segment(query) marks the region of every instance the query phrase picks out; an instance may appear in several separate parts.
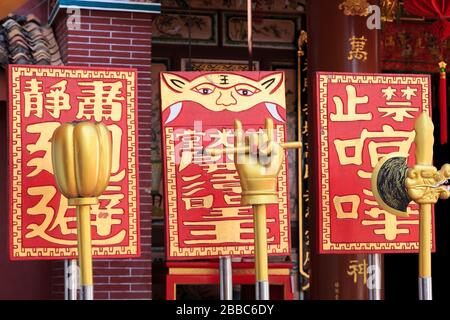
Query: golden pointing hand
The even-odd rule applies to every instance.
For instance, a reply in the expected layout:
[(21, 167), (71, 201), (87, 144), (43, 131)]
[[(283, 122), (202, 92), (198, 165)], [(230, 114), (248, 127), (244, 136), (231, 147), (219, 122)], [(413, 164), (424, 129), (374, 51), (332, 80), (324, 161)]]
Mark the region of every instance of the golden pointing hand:
[(263, 133), (254, 132), (244, 137), (244, 131), (242, 127), (242, 123), (238, 120), (235, 121), (235, 139), (234, 148), (220, 149), (207, 149), (206, 152), (211, 155), (216, 155), (226, 153), (234, 153), (234, 160), (237, 171), (239, 175), (242, 189), (242, 197), (241, 204), (246, 205), (263, 204), (278, 203), (278, 196), (277, 187), (278, 175), (284, 160), (285, 153), (284, 148), (301, 148), (301, 142), (277, 143), (274, 138), (274, 127), (273, 120), (269, 118), (265, 120), (265, 129)]

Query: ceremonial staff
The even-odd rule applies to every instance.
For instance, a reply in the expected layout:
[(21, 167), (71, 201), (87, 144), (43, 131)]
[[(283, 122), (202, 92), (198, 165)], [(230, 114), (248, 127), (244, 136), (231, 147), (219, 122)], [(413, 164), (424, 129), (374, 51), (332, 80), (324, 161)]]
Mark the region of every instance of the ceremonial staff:
[(111, 170), (112, 148), (111, 133), (103, 124), (84, 121), (63, 124), (55, 130), (52, 139), (52, 164), (58, 190), (67, 198), (69, 206), (76, 206), (76, 212), (78, 244), (78, 255), (81, 277), (81, 300), (93, 300), (93, 281), (92, 258), (91, 231), (90, 206), (98, 203), (98, 198), (105, 190), (109, 182)]
[(268, 258), (267, 245), (266, 204), (278, 204), (278, 194), (277, 189), (279, 172), (284, 161), (285, 152), (284, 148), (301, 148), (301, 142), (296, 142), (276, 143), (274, 136), (274, 127), (273, 120), (269, 118), (265, 120), (265, 129), (263, 133), (252, 133), (245, 137), (241, 121), (235, 120), (235, 141), (234, 148), (218, 149), (205, 149), (211, 155), (216, 155), (226, 153), (234, 153), (234, 161), (240, 180), (242, 190), (241, 205), (252, 205), (254, 218), (255, 252), (256, 294), (256, 300), (269, 300)]
[(444, 164), (439, 172), (432, 164), (434, 139), (433, 135), (434, 127), (431, 119), (425, 112), (416, 120), (415, 129), (415, 158), (416, 164), (411, 168), (407, 168), (407, 159), (406, 155), (393, 154), (386, 156), (377, 164), (372, 175), (372, 189), (377, 201), (386, 211), (399, 216), (408, 216), (407, 210), (409, 203), (413, 201), (419, 204), (419, 300), (432, 300), (431, 254), (432, 244), (432, 229), (431, 225), (432, 219), (431, 211), (432, 207), (439, 199), (448, 199), (450, 195), (449, 188), (447, 184), (450, 176), (450, 164)]

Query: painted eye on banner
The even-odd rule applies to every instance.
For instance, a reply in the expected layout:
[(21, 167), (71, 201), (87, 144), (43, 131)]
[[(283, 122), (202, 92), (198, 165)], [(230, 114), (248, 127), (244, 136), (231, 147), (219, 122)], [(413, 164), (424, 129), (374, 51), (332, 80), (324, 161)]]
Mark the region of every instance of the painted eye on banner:
[(208, 95), (214, 92), (215, 88), (213, 85), (207, 84), (202, 84), (192, 89), (193, 90), (203, 95)]
[(254, 94), (259, 92), (261, 90), (259, 90), (252, 86), (248, 85), (239, 85), (235, 87), (236, 92), (240, 95), (243, 96), (251, 96)]

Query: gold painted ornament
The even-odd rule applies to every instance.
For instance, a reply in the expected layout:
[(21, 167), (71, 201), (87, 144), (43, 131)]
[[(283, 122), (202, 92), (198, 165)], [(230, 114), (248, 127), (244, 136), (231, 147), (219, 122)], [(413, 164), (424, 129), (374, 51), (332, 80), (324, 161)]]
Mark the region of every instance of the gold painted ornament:
[(262, 133), (251, 133), (247, 136), (245, 136), (241, 121), (235, 119), (235, 139), (233, 148), (217, 149), (206, 149), (205, 152), (211, 155), (216, 155), (224, 153), (234, 153), (234, 161), (239, 177), (242, 191), (241, 202), (242, 205), (252, 205), (253, 209), (253, 213), (255, 244), (256, 300), (269, 300), (268, 264), (267, 241), (266, 204), (278, 204), (278, 194), (277, 190), (278, 180), (278, 175), (284, 161), (285, 153), (284, 149), (293, 148), (302, 148), (302, 142), (291, 142), (279, 143), (275, 141), (274, 132), (274, 124), (271, 118), (265, 119), (265, 127)]
[(377, 201), (383, 209), (389, 213), (402, 217), (408, 216), (407, 206), (412, 200), (419, 205), (419, 300), (432, 300), (431, 265), (432, 231), (432, 206), (440, 199), (448, 199), (450, 195), (449, 187), (447, 184), (450, 177), (450, 164), (444, 164), (440, 170), (433, 166), (433, 152), (434, 138), (433, 134), (434, 126), (431, 119), (425, 112), (416, 120), (415, 129), (415, 143), (416, 147), (415, 154), (415, 165), (409, 169), (406, 163), (407, 155), (391, 154), (380, 160), (376, 166), (372, 175), (372, 190)]
[(108, 185), (111, 173), (112, 155), (112, 140), (111, 133), (106, 126), (98, 122), (81, 121), (77, 122), (64, 123), (54, 131), (52, 139), (52, 161), (55, 179), (58, 189), (68, 200), (69, 205), (77, 206), (77, 222), (79, 263), (81, 271), (82, 294), (85, 300), (93, 299), (92, 251), (91, 236), (90, 206), (98, 203), (98, 198), (104, 191)]
[(345, 0), (345, 1), (340, 4), (339, 4), (338, 8), (343, 11), (344, 15), (349, 16), (368, 16), (368, 11), (369, 3), (365, 0)]

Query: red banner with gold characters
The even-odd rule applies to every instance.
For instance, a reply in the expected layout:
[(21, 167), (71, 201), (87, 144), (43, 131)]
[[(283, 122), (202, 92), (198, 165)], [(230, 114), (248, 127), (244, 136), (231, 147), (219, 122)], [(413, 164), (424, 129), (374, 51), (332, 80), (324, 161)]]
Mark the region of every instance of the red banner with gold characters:
[(75, 207), (68, 206), (67, 199), (58, 192), (53, 174), (51, 151), (51, 140), (54, 130), (64, 122), (81, 121), (96, 121), (104, 123), (112, 133), (113, 152), (112, 161), (112, 173), (109, 185), (99, 200), (99, 204), (91, 206), (91, 216), (93, 252), (94, 257), (133, 257), (139, 255), (139, 228), (137, 182), (137, 167), (136, 71), (132, 69), (118, 69), (108, 68), (26, 66), (9, 65), (9, 153), (10, 258), (15, 260), (26, 259), (61, 259), (77, 256), (77, 236)]
[[(275, 136), (279, 142), (286, 140), (286, 116), (284, 72), (224, 72), (161, 72), (161, 100), (165, 174), (166, 254), (169, 260), (213, 258), (226, 255), (243, 256), (250, 256), (254, 255), (253, 216), (252, 206), (241, 206), (241, 189), (238, 175), (234, 163), (234, 155), (229, 153), (224, 155), (211, 156), (204, 150), (210, 148), (220, 149), (233, 147), (234, 141), (234, 122), (237, 118), (242, 121), (245, 132), (258, 132), (263, 129), (266, 118), (272, 118), (274, 122)], [(278, 179), (279, 204), (267, 205), (268, 253), (274, 255), (288, 255), (290, 251), (287, 173), (287, 160), (281, 169)]]
[(414, 127), (416, 118), (424, 111), (431, 115), (430, 97), (431, 91), (429, 75), (410, 75), (326, 73), (318, 72), (316, 78), (317, 82), (318, 119), (317, 148), (321, 149), (318, 153), (319, 172), (314, 173), (319, 177), (320, 213), (319, 217), (320, 253), (355, 253), (359, 252), (378, 253), (413, 252), (418, 251), (419, 227), (418, 205), (410, 204), (408, 209), (409, 217), (398, 217), (383, 210), (376, 202), (371, 186), (371, 175), (374, 167), (383, 156), (395, 152), (407, 155), (409, 167), (414, 163)]

